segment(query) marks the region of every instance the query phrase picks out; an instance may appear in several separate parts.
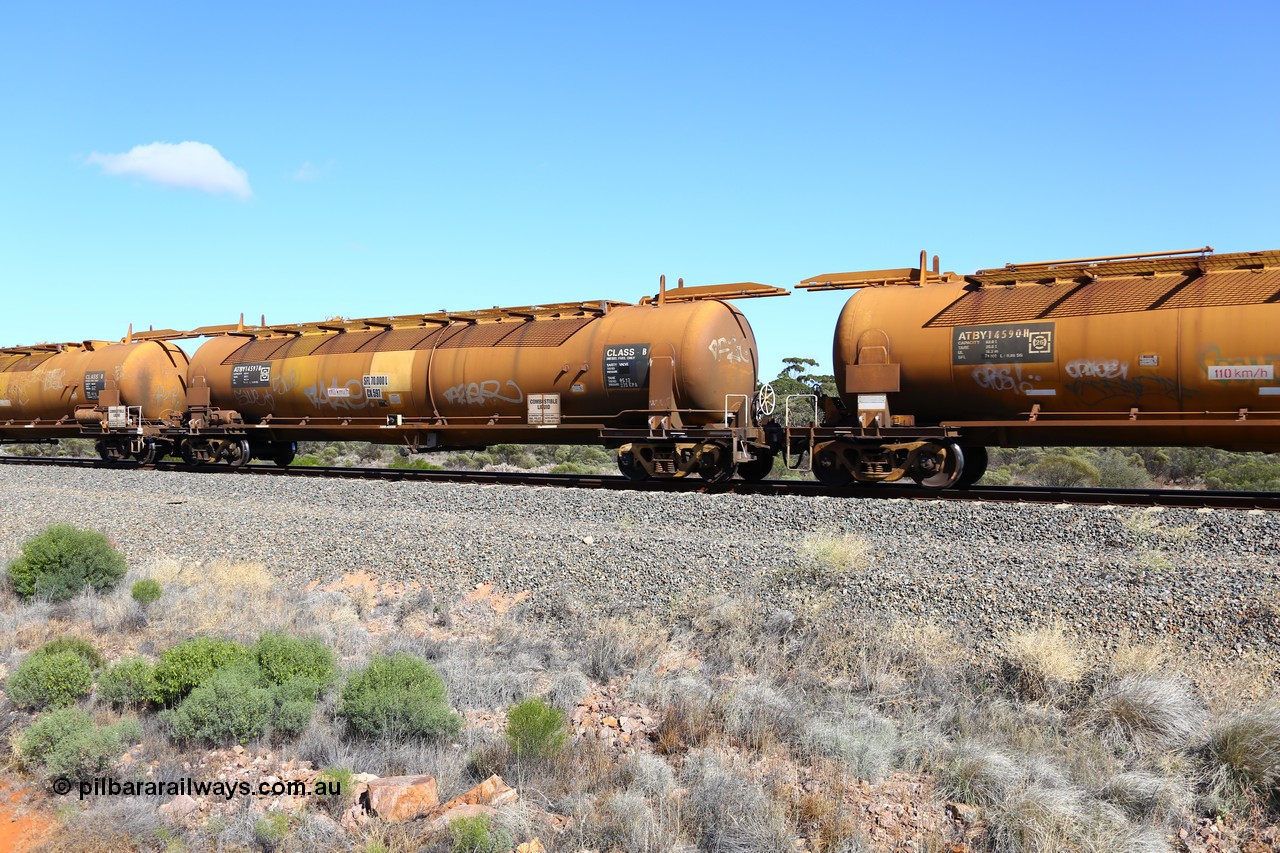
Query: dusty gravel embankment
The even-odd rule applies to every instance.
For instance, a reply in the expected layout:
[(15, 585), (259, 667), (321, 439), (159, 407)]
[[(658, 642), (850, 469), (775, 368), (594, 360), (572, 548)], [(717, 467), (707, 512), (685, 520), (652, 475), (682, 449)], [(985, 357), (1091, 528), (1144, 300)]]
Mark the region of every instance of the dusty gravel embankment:
[(0, 560), (12, 558), (23, 539), (53, 522), (69, 522), (101, 530), (116, 540), (134, 566), (164, 556), (188, 563), (222, 559), (261, 562), (299, 585), (363, 569), (399, 583), (413, 579), (448, 596), (488, 580), (507, 590), (531, 590), (534, 608), (567, 593), (601, 612), (664, 608), (721, 592), (772, 595), (776, 573), (796, 570), (805, 558), (794, 549), (807, 535), (853, 533), (871, 543), (869, 564), (839, 591), (853, 613), (921, 615), (982, 642), (1012, 629), (1057, 618), (1080, 634), (1135, 641), (1166, 640), (1214, 659), (1280, 655), (1280, 516), (1261, 512), (1164, 510), (1140, 519), (1130, 509), (691, 494), (671, 495), (564, 489), (276, 478), (156, 472), (120, 472), (0, 467)]

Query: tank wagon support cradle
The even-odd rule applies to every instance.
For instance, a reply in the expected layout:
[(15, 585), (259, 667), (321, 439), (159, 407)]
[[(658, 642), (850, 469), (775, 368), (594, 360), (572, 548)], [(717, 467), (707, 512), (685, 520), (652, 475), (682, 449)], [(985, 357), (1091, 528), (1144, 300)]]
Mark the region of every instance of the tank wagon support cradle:
[(1269, 311), (1280, 301), (1280, 251), (1210, 255), (1209, 247), (1175, 252), (1015, 264), (966, 276), (940, 272), (937, 256), (929, 269), (922, 251), (919, 267), (829, 274), (804, 280), (797, 288), (812, 291), (856, 289), (842, 313), (835, 334), (834, 353), (838, 398), (819, 398), (813, 408), (822, 413), (821, 424), (784, 419), (787, 455), (810, 450), (813, 474), (827, 485), (853, 485), (911, 479), (928, 488), (968, 487), (985, 474), (989, 447), (1147, 445), (1214, 446), (1240, 450), (1280, 451), (1280, 413), (1272, 403), (1280, 394), (1268, 320), (1240, 322), (1243, 305)]

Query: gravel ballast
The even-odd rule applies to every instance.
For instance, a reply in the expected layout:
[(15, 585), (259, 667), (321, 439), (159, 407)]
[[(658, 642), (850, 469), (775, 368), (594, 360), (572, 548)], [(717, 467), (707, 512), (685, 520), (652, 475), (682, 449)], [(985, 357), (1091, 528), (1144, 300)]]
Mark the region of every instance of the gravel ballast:
[(534, 609), (571, 596), (600, 613), (685, 606), (717, 594), (749, 593), (774, 599), (810, 559), (796, 549), (807, 536), (855, 534), (870, 543), (867, 562), (836, 591), (852, 614), (921, 616), (980, 640), (1057, 618), (1073, 631), (1113, 640), (1143, 641), (1166, 638), (1212, 655), (1273, 655), (1280, 630), (1280, 537), (1276, 514), (1257, 511), (1164, 509), (1153, 513), (1154, 524), (1134, 524), (1135, 509), (958, 502), (655, 493), (507, 486), (0, 466), (0, 523), (5, 533), (0, 559), (11, 560), (24, 540), (52, 523), (66, 522), (103, 531), (141, 570), (157, 558), (193, 563), (221, 560), (261, 562), (291, 584), (335, 581), (348, 572), (367, 571), (391, 583), (417, 582), (447, 597), (489, 581), (504, 591), (530, 590)]

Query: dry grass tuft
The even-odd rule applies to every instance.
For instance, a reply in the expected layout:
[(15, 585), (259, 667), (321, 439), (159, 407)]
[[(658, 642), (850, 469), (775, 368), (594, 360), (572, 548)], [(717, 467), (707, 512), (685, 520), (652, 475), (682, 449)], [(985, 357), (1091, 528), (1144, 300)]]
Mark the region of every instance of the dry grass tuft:
[(771, 745), (794, 739), (800, 730), (799, 710), (795, 702), (770, 685), (760, 681), (747, 681), (731, 692), (724, 702), (724, 718), (726, 731), (754, 751), (766, 751)]
[(1190, 786), (1185, 778), (1174, 776), (1165, 776), (1143, 771), (1134, 771), (1119, 774), (1108, 780), (1102, 790), (1102, 797), (1122, 809), (1133, 820), (1154, 822), (1165, 825), (1183, 821), (1190, 814), (1194, 799)]
[(1150, 544), (1162, 544), (1176, 547), (1180, 547), (1196, 540), (1199, 535), (1197, 525), (1171, 526), (1165, 524), (1162, 518), (1163, 510), (1158, 508), (1136, 509), (1122, 519), (1122, 526), (1137, 543)]
[(871, 552), (869, 544), (863, 538), (850, 534), (832, 535), (809, 535), (796, 548), (801, 558), (800, 576), (804, 579), (814, 581), (828, 588), (838, 588), (844, 586), (852, 575), (866, 570)]
[(682, 771), (682, 781), (688, 789), (684, 814), (686, 831), (697, 840), (699, 849), (721, 851), (792, 851), (791, 830), (782, 806), (771, 799), (749, 772), (728, 758), (703, 751), (689, 756)]
[(1190, 682), (1184, 679), (1147, 675), (1143, 676), (1126, 676), (1104, 684), (1096, 697), (1095, 718), (1104, 738), (1110, 741), (1128, 741), (1140, 752), (1173, 749), (1183, 745), (1202, 727), (1207, 715), (1202, 702), (1198, 699)]
[(958, 749), (952, 759), (941, 768), (939, 774), (940, 789), (948, 799), (979, 806), (992, 807), (1005, 802), (1028, 777), (1027, 770), (1012, 757), (1003, 751), (978, 744), (966, 744)]
[(877, 782), (889, 773), (899, 750), (899, 737), (897, 728), (893, 722), (867, 709), (854, 709), (845, 714), (815, 718), (807, 721), (799, 738), (801, 745), (812, 754), (838, 759), (846, 770), (856, 778)]
[(670, 686), (671, 692), (661, 707), (662, 715), (656, 731), (656, 749), (659, 754), (666, 755), (682, 754), (708, 743), (717, 730), (717, 721), (715, 717), (709, 688), (705, 685), (688, 678), (678, 680)]
[(624, 672), (646, 667), (654, 662), (666, 644), (667, 632), (651, 620), (633, 620), (621, 618), (611, 618), (598, 623), (588, 636), (585, 646), (585, 664), (587, 673), (599, 681), (605, 682)]
[(1111, 853), (1118, 850), (1127, 853), (1164, 853), (1169, 849), (1162, 828), (1132, 825), (1120, 809), (1090, 798), (1077, 788), (1033, 785), (1015, 792), (992, 814), (988, 830), (988, 841), (993, 853)]
[(208, 564), (181, 565), (173, 561), (161, 561), (152, 569), (152, 576), (164, 586), (164, 595), (151, 608), (151, 635), (163, 646), (194, 635), (212, 635), (251, 643), (263, 632), (292, 630), (299, 627), (310, 627), (310, 616), (297, 606), (296, 594), (291, 593), (260, 564), (218, 561)]
[(1050, 699), (1079, 682), (1085, 671), (1085, 664), (1078, 648), (1065, 634), (1060, 624), (1010, 634), (1005, 644), (1005, 668), (1009, 682), (1020, 695), (1030, 699)]
[(1152, 643), (1144, 644), (1132, 644), (1127, 641), (1122, 641), (1111, 654), (1110, 663), (1111, 673), (1117, 677), (1151, 675), (1169, 670), (1172, 656), (1168, 647)]
[(1280, 811), (1280, 700), (1273, 699), (1252, 709), (1236, 713), (1218, 721), (1212, 728), (1208, 739), (1201, 752), (1209, 801), (1212, 807), (1221, 811), (1239, 811), (1251, 808), (1270, 808), (1274, 814)]
[(802, 791), (794, 805), (792, 819), (799, 829), (805, 832), (818, 851), (846, 851), (866, 849), (868, 843), (860, 821), (843, 801), (844, 787), (838, 778), (832, 778), (824, 781), (812, 790)]

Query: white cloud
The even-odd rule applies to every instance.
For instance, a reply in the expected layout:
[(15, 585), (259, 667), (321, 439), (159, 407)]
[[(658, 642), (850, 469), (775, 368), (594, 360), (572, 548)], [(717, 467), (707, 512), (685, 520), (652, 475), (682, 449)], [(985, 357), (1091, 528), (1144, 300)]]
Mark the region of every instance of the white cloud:
[(158, 142), (147, 145), (136, 146), (127, 153), (115, 154), (103, 154), (96, 152), (89, 155), (87, 162), (101, 166), (106, 174), (119, 175), (132, 175), (170, 187), (193, 189), (216, 194), (230, 193), (244, 200), (252, 195), (246, 172), (224, 158), (217, 149), (205, 143), (186, 141), (175, 144)]
[(318, 180), (329, 175), (334, 165), (334, 160), (330, 159), (322, 166), (318, 166), (308, 161), (303, 163), (296, 171), (293, 176), (296, 181), (307, 182)]

